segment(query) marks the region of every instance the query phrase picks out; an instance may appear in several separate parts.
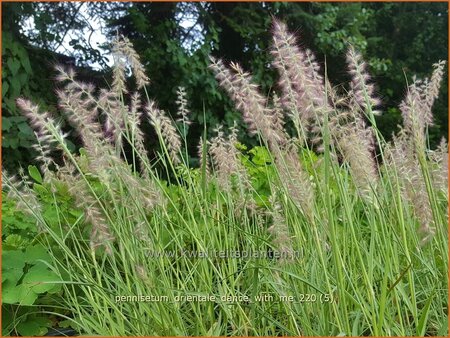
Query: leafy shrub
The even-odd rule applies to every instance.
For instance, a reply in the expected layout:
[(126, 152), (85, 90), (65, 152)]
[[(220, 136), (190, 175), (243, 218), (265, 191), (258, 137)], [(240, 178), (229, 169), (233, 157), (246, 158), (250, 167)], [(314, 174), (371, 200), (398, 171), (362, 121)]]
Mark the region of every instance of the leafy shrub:
[(44, 316), (38, 315), (32, 305), (51, 305), (48, 299), (46, 300), (47, 295), (58, 293), (61, 288), (61, 284), (49, 283), (45, 282), (58, 280), (57, 275), (48, 267), (52, 265), (53, 260), (43, 245), (36, 241), (37, 233), (35, 222), (31, 217), (17, 210), (14, 201), (2, 195), (2, 232), (2, 309), (3, 335), (19, 334), (24, 336), (37, 335), (43, 335), (52, 324), (50, 320)]
[[(54, 326), (57, 319), (50, 320), (46, 317), (36, 313), (35, 307), (55, 311), (61, 314), (67, 313), (58, 309), (57, 305), (61, 300), (62, 293), (60, 274), (65, 272), (54, 272), (55, 262), (45, 246), (52, 245), (54, 253), (58, 252), (56, 243), (36, 225), (36, 220), (30, 215), (18, 209), (16, 202), (2, 194), (2, 248), (2, 266), (3, 326), (3, 333), (8, 336), (12, 333), (27, 336), (44, 335), (50, 327)], [(35, 181), (33, 188), (42, 206), (42, 215), (53, 231), (57, 230), (60, 225), (62, 216), (68, 223), (73, 224), (82, 215), (81, 211), (74, 209), (73, 202), (67, 192), (59, 188), (53, 196), (49, 184), (43, 184), (43, 180), (39, 171), (35, 166), (29, 166), (28, 171), (31, 178)], [(55, 196), (57, 200), (57, 210), (55, 204)], [(62, 187), (54, 184), (53, 188)]]

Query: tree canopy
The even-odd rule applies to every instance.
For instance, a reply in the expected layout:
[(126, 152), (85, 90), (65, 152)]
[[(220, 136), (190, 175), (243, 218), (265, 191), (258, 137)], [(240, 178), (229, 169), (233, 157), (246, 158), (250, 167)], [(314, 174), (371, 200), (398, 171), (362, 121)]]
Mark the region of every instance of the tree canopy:
[[(21, 95), (33, 98), (49, 110), (55, 103), (52, 66), (56, 63), (74, 64), (86, 73), (95, 64), (94, 81), (109, 81), (111, 73), (108, 64), (109, 43), (98, 46), (92, 44), (93, 37), (101, 30), (109, 42), (119, 33), (129, 38), (143, 61), (151, 81), (148, 91), (150, 96), (156, 99), (163, 110), (176, 112), (176, 93), (179, 86), (185, 86), (193, 121), (190, 132), (192, 152), (205, 123), (211, 131), (219, 122), (231, 127), (235, 120), (242, 124), (241, 117), (227, 96), (219, 88), (208, 66), (210, 55), (240, 63), (245, 70), (251, 72), (255, 81), (268, 96), (276, 87), (276, 71), (270, 67), (271, 56), (268, 51), (272, 18), (276, 17), (287, 23), (291, 30), (296, 31), (301, 44), (313, 50), (333, 84), (348, 83), (344, 53), (351, 44), (364, 55), (382, 101), (382, 115), (377, 123), (386, 138), (390, 137), (401, 120), (398, 106), (413, 76), (424, 77), (429, 75), (435, 62), (446, 59), (448, 54), (448, 7), (446, 3), (366, 3), (253, 2), (249, 3), (233, 2), (159, 3), (53, 2), (49, 3), (2, 3), (3, 22), (2, 31), (3, 42), (2, 57), (3, 72), (2, 119), (4, 165), (20, 161), (26, 164), (30, 157), (33, 134), (26, 122), (16, 111), (14, 100)], [(435, 109), (435, 122), (430, 133), (430, 143), (437, 144), (441, 137), (448, 135), (448, 79), (445, 79)], [(253, 140), (245, 136), (242, 141), (252, 144)]]

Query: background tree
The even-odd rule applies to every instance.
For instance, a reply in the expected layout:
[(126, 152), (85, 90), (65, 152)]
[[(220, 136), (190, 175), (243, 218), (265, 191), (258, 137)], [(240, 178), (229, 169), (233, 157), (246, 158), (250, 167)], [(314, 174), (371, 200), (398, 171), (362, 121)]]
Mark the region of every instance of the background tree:
[[(3, 139), (4, 163), (30, 147), (32, 140), (25, 122), (15, 115), (14, 100), (19, 94), (39, 98), (43, 106), (52, 106), (54, 102), (50, 81), (49, 60), (62, 60), (56, 53), (64, 46), (71, 45), (70, 58), (79, 67), (95, 67), (103, 69), (97, 76), (97, 81), (108, 81), (110, 77), (107, 52), (109, 45), (93, 46), (91, 42), (94, 31), (101, 29), (110, 41), (116, 34), (123, 34), (132, 41), (146, 68), (151, 81), (148, 91), (150, 97), (156, 99), (161, 108), (172, 113), (176, 111), (176, 92), (179, 85), (186, 88), (194, 123), (189, 128), (189, 141), (193, 154), (205, 122), (210, 132), (219, 122), (231, 127), (235, 120), (241, 123), (241, 141), (254, 145), (255, 140), (245, 135), (240, 115), (219, 87), (208, 67), (210, 55), (241, 63), (244, 69), (252, 72), (255, 81), (267, 95), (276, 89), (277, 74), (270, 66), (270, 29), (273, 16), (285, 21), (292, 30), (296, 31), (302, 44), (314, 51), (319, 61), (326, 66), (328, 76), (333, 84), (345, 84), (349, 80), (346, 70), (345, 53), (350, 43), (363, 53), (383, 101), (383, 114), (376, 123), (388, 139), (400, 122), (399, 104), (405, 92), (406, 85), (413, 75), (420, 77), (429, 76), (434, 62), (447, 58), (448, 7), (446, 3), (318, 3), (295, 2), (243, 3), (224, 2), (202, 3), (60, 3), (3, 3), (3, 109)], [(437, 144), (440, 138), (448, 134), (447, 92), (449, 83), (446, 77), (435, 107), (435, 123), (430, 132), (431, 145)], [(11, 46), (19, 44), (25, 51), (34, 50), (25, 57)], [(45, 54), (46, 62), (38, 58), (37, 49)]]

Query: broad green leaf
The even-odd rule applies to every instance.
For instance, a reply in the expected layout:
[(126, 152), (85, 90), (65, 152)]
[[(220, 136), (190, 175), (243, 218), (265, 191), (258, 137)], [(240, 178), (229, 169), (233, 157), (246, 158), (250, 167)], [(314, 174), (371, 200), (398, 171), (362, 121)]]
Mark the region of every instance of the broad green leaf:
[(23, 269), (25, 266), (25, 260), (23, 252), (19, 250), (10, 250), (6, 251), (3, 247), (2, 258), (2, 282), (7, 281), (14, 287), (23, 274)]
[(2, 249), (5, 250), (10, 250), (21, 249), (26, 246), (29, 242), (28, 240), (17, 234), (10, 234), (4, 240)]
[(59, 327), (64, 328), (72, 328), (77, 329), (77, 327), (76, 323), (72, 320), (63, 320), (58, 323)]
[(11, 138), (7, 141), (9, 141), (9, 147), (13, 149), (17, 149), (19, 144), (19, 139), (17, 138)]
[(27, 122), (24, 121), (24, 122), (18, 124), (17, 126), (19, 131), (24, 134), (27, 135), (33, 135), (33, 129), (29, 126)]
[(26, 249), (25, 254), (25, 259), (27, 263), (34, 263), (39, 261), (40, 260), (50, 262), (52, 261), (51, 257), (48, 253), (46, 249), (40, 244), (32, 246), (31, 246)]
[(22, 147), (26, 148), (30, 148), (34, 143), (27, 139), (21, 137), (24, 137), (22, 135), (24, 134), (19, 133), (20, 139), (19, 146)]
[(12, 126), (11, 120), (7, 117), (2, 117), (2, 130), (5, 131), (9, 131)]
[(8, 91), (9, 88), (9, 84), (7, 82), (3, 82), (2, 85), (2, 97), (4, 97)]
[(38, 296), (30, 287), (31, 286), (23, 284), (15, 285), (15, 283), (6, 280), (2, 285), (2, 303), (12, 304), (29, 305), (33, 305)]
[(28, 218), (21, 213), (18, 213), (16, 206), (14, 206), (13, 215), (9, 214), (5, 212), (5, 214), (2, 214), (2, 223), (4, 227), (3, 230), (5, 230), (5, 228), (11, 228), (23, 230), (28, 229), (34, 232), (36, 232), (36, 230), (35, 221), (30, 218)]
[(8, 138), (4, 138), (6, 137), (3, 135), (2, 136), (2, 148), (10, 148), (10, 143)]
[(14, 76), (16, 75), (20, 67), (20, 61), (17, 59), (13, 58), (9, 58), (7, 62), (7, 65), (10, 71), (11, 71), (11, 75)]
[(23, 252), (18, 250), (13, 250), (9, 251), (3, 251), (2, 254), (2, 271), (14, 269), (22, 270), (25, 266), (25, 256)]
[(25, 86), (29, 80), (29, 78), (27, 74), (26, 73), (22, 73), (18, 75), (17, 76), (18, 80), (22, 87), (26, 87)]
[(56, 225), (59, 223), (58, 210), (55, 208), (51, 206), (50, 207), (46, 209), (43, 213), (43, 215), (46, 221), (50, 223), (50, 225)]
[(18, 269), (8, 269), (10, 270), (2, 271), (2, 283), (6, 281), (8, 281), (14, 284), (15, 285), (19, 281), (23, 274), (23, 271)]
[(15, 103), (14, 99), (20, 95), (21, 91), (21, 87), (19, 79), (17, 77), (13, 77), (10, 81), (11, 92), (10, 96), (13, 100), (13, 104), (15, 107)]
[(76, 148), (75, 144), (71, 141), (67, 139), (64, 141), (66, 141), (67, 149), (68, 147), (69, 151), (74, 152)]
[(39, 171), (36, 166), (29, 165), (28, 168), (29, 175), (37, 182), (42, 184), (43, 180), (41, 175)]
[(56, 284), (60, 288), (60, 284), (53, 283), (60, 281), (60, 278), (43, 263), (36, 263), (28, 272), (23, 279), (23, 285), (25, 285), (35, 293), (44, 293), (51, 290), (54, 290)]
[(21, 55), (20, 61), (27, 74), (32, 74), (32, 70), (29, 58), (27, 54), (25, 52), (25, 55)]
[(48, 190), (43, 186), (40, 184), (35, 184), (34, 183), (33, 188), (39, 195), (44, 195), (48, 194)]
[(264, 165), (267, 163), (271, 162), (270, 154), (268, 152), (264, 147), (255, 147), (249, 151), (253, 156), (252, 161), (254, 164), (259, 165)]
[[(22, 122), (26, 122), (28, 120), (23, 116), (11, 116), (10, 118), (12, 122), (13, 122), (18, 124)], [(13, 103), (15, 104), (14, 100)]]
[[(7, 109), (12, 113), (14, 113), (16, 110), (15, 101), (13, 97), (11, 97), (10, 96), (12, 96), (12, 94), (11, 92), (9, 96), (9, 97), (4, 97), (3, 100), (3, 101), (6, 105)], [(11, 122), (13, 122), (13, 117), (10, 117)]]
[(48, 331), (48, 327), (51, 327), (51, 322), (49, 319), (40, 317), (28, 316), (26, 321), (21, 322), (17, 326), (17, 330), (20, 335), (25, 336), (41, 336), (45, 335)]

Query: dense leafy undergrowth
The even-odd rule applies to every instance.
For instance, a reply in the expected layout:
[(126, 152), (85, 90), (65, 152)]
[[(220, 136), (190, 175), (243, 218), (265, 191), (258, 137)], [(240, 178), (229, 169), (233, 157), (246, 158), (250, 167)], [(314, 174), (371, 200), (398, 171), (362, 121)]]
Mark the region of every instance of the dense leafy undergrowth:
[[(221, 87), (231, 96), (252, 134), (259, 139), (261, 145), (248, 150), (237, 138), (237, 130), (218, 127), (214, 138), (206, 140), (206, 130), (199, 144), (199, 168), (191, 168), (186, 145), (190, 125), (188, 103), (180, 88), (178, 120), (172, 121), (147, 95), (148, 81), (138, 57), (126, 39), (115, 40), (114, 80), (109, 89), (100, 89), (77, 81), (73, 70), (59, 68), (58, 80), (65, 86), (59, 93), (59, 106), (85, 146), (77, 154), (70, 150), (57, 120), (23, 98), (16, 102), (36, 131), (39, 168), (32, 166), (14, 178), (3, 171), (2, 219), (3, 227), (3, 334), (43, 335), (51, 328), (72, 328), (81, 335), (270, 335), (445, 335), (447, 328), (447, 147), (445, 141), (435, 151), (427, 148), (427, 128), (432, 122), (431, 110), (443, 74), (444, 62), (435, 63), (432, 77), (411, 83), (401, 107), (405, 125), (389, 144), (378, 132), (374, 117), (378, 103), (360, 54), (350, 47), (347, 58), (352, 81), (346, 90), (329, 85), (310, 51), (300, 49), (284, 24), (274, 21), (273, 66), (279, 71), (280, 81), (273, 96), (266, 99), (239, 65), (211, 59), (211, 66)], [(151, 157), (147, 153), (142, 125), (146, 119), (154, 127), (161, 148)], [(129, 93), (124, 84), (128, 64), (143, 95)]]

